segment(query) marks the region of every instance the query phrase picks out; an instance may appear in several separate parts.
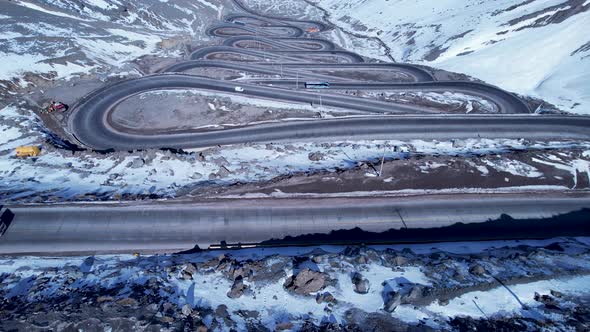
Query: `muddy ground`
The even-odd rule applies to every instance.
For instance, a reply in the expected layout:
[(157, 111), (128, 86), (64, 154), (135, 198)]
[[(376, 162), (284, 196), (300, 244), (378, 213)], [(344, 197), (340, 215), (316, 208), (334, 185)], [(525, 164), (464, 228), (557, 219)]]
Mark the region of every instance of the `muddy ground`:
[[(225, 187), (216, 187), (209, 189), (200, 188), (189, 193), (193, 195), (199, 196), (218, 195), (239, 195), (251, 193), (271, 194), (336, 194), (341, 193), (370, 194), (386, 193), (409, 194), (429, 191), (452, 190), (456, 191), (475, 190), (513, 190), (517, 187), (528, 187), (532, 190), (541, 190), (553, 187), (557, 189), (588, 190), (590, 186), (589, 173), (566, 166), (582, 161), (590, 162), (590, 156), (585, 149), (578, 150), (574, 149), (567, 151), (528, 151), (512, 152), (500, 155), (496, 154), (465, 155), (415, 156), (393, 160), (384, 160), (382, 167), (380, 159), (358, 162), (356, 167), (283, 176), (268, 182), (241, 184)], [(309, 154), (310, 161), (330, 158), (329, 154)]]

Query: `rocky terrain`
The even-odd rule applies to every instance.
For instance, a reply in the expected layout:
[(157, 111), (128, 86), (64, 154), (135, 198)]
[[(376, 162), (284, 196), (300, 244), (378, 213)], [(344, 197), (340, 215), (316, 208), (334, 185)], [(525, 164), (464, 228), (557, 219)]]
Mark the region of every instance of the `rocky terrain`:
[(17, 330), (92, 331), (104, 330), (121, 331), (129, 330), (164, 331), (189, 330), (206, 331), (249, 330), (388, 331), (501, 329), (508, 330), (584, 330), (589, 328), (588, 294), (590, 282), (590, 243), (587, 238), (562, 238), (542, 241), (517, 241), (358, 247), (334, 247), (265, 249), (169, 254), (133, 257), (129, 255), (58, 258), (0, 258), (0, 329), (7, 331)]
[[(191, 151), (157, 150), (108, 152), (99, 153), (69, 144), (53, 133), (39, 117), (30, 114), (25, 107), (7, 107), (0, 114), (0, 131), (4, 134), (0, 138), (0, 176), (8, 180), (0, 184), (2, 191), (0, 197), (3, 202), (37, 203), (63, 201), (89, 201), (188, 198), (199, 196), (257, 194), (318, 194), (343, 193), (355, 196), (359, 192), (390, 195), (414, 194), (429, 191), (463, 192), (493, 190), (505, 191), (528, 190), (587, 190), (589, 186), (589, 143), (560, 141), (532, 142), (525, 140), (495, 140), (481, 139), (442, 141), (379, 141), (305, 142), (290, 144), (242, 144)], [(14, 148), (23, 145), (44, 143), (40, 157), (29, 159), (14, 158)]]
[[(302, 15), (327, 21), (338, 27), (339, 33), (332, 34), (331, 39), (338, 44), (366, 56), (389, 61), (417, 63), (470, 75), (484, 81), (521, 94), (540, 98), (564, 111), (581, 114), (590, 114), (587, 86), (590, 81), (589, 41), (583, 31), (590, 17), (590, 2), (582, 0), (541, 1), (537, 0), (463, 1), (444, 1), (440, 2), (404, 0), (307, 0), (303, 2), (287, 0), (251, 0), (250, 4), (253, 8), (265, 10), (276, 15)], [(355, 40), (366, 40), (366, 47), (355, 45)]]

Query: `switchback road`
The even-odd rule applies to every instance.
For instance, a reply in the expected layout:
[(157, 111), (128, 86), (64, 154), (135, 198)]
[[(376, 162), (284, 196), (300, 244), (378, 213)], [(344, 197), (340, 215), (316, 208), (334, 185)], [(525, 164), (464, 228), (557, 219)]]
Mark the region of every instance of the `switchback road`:
[[(439, 81), (425, 68), (409, 64), (365, 63), (364, 57), (338, 49), (332, 42), (308, 35), (307, 29), (325, 30), (329, 27), (320, 22), (302, 21), (257, 15), (249, 10), (244, 14), (229, 15), (224, 22), (206, 30), (213, 37), (227, 37), (221, 45), (199, 48), (191, 54), (190, 59), (163, 69), (162, 73), (112, 84), (90, 94), (77, 103), (69, 119), (70, 131), (81, 144), (97, 149), (127, 150), (149, 148), (192, 148), (251, 142), (283, 142), (307, 140), (333, 141), (345, 138), (372, 139), (413, 139), (418, 138), (441, 139), (469, 138), (588, 139), (590, 135), (589, 120), (583, 117), (532, 115), (528, 106), (518, 96), (491, 85), (468, 81)], [(340, 110), (366, 113), (367, 117), (352, 117), (340, 119), (284, 122), (220, 130), (172, 130), (165, 132), (147, 129), (135, 130), (119, 126), (111, 121), (110, 115), (119, 103), (139, 94), (160, 89), (191, 89), (306, 105), (318, 104)], [(419, 104), (400, 103), (339, 93), (339, 90), (369, 91), (446, 92), (464, 94), (486, 99), (498, 108), (498, 114), (479, 116), (450, 115)], [(200, 68), (222, 69), (257, 75), (267, 75), (267, 79), (234, 82), (191, 75), (190, 71)], [(304, 80), (330, 82), (329, 90), (304, 89)], [(378, 77), (400, 77), (393, 80)], [(238, 84), (244, 91), (235, 91)], [(508, 114), (519, 114), (519, 116), (504, 116)], [(384, 115), (380, 120), (376, 115)]]

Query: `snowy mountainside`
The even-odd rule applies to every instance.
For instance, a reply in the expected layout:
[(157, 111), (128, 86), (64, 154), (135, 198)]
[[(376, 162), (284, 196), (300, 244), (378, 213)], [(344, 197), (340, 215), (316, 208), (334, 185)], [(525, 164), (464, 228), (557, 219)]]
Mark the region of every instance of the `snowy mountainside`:
[(583, 114), (590, 114), (590, 39), (586, 31), (590, 25), (590, 0), (500, 0), (496, 1), (458, 0), (429, 1), (423, 0), (313, 0), (314, 4), (327, 11), (331, 22), (349, 31), (380, 38), (390, 49), (390, 53), (396, 61), (418, 63), (467, 74), (517, 93), (539, 97), (566, 111)]
[(178, 55), (179, 41), (204, 38), (204, 29), (221, 14), (224, 7), (220, 1), (204, 0), (199, 1), (179, 0), (161, 1), (157, 0), (137, 1), (103, 0), (18, 0), (1, 2), (0, 29), (0, 90), (22, 87), (41, 79), (55, 79), (70, 78), (73, 74), (102, 73), (115, 69), (129, 71), (125, 64), (146, 54), (171, 55)]

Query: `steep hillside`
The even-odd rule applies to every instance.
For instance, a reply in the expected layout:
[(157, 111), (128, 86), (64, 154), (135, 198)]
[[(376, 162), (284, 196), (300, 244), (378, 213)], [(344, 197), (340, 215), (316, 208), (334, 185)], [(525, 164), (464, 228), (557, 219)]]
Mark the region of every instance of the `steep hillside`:
[(182, 0), (161, 1), (157, 0), (135, 1), (131, 2), (116, 0), (26, 0), (2, 1), (0, 18), (0, 93), (10, 91), (42, 80), (68, 78), (75, 74), (107, 74), (114, 69), (133, 72), (134, 68), (124, 66), (130, 61), (147, 54), (170, 55), (178, 55), (182, 41), (205, 38), (204, 27), (220, 16), (223, 9), (222, 1), (202, 0), (198, 1)]
[(349, 31), (379, 38), (390, 48), (390, 54), (396, 61), (419, 63), (467, 74), (512, 91), (542, 98), (569, 112), (590, 114), (590, 38), (587, 32), (590, 22), (590, 0), (505, 0), (491, 1), (469, 0), (443, 0), (439, 1), (411, 0), (312, 0), (316, 5), (325, 10), (333, 23)]

